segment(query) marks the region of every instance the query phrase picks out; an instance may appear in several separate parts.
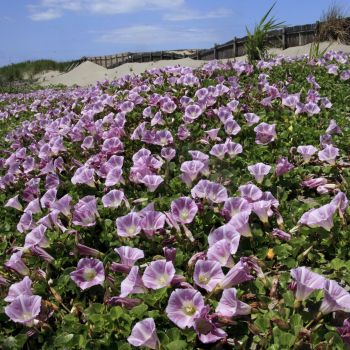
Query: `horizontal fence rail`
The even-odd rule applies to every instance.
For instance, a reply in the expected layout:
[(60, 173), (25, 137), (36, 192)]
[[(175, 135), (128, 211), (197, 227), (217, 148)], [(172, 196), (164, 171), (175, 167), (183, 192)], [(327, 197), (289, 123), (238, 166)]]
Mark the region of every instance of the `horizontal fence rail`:
[[(235, 38), (223, 44), (215, 44), (211, 49), (191, 50), (157, 51), (155, 52), (143, 52), (135, 53), (129, 52), (113, 55), (93, 57), (85, 57), (81, 58), (80, 62), (87, 61), (93, 62), (106, 68), (114, 68), (125, 63), (134, 62), (148, 62), (162, 60), (174, 60), (188, 57), (193, 59), (202, 60), (225, 59), (234, 58), (245, 55), (245, 45), (248, 40), (247, 36), (240, 38)], [(285, 27), (279, 30), (271, 31), (268, 34), (268, 39), (272, 48), (278, 48), (285, 49), (291, 47), (302, 46), (314, 42), (319, 32), (321, 22), (317, 22), (313, 24), (299, 25), (291, 27)], [(182, 54), (175, 51), (192, 51), (192, 54)], [(350, 18), (345, 19), (350, 22)]]

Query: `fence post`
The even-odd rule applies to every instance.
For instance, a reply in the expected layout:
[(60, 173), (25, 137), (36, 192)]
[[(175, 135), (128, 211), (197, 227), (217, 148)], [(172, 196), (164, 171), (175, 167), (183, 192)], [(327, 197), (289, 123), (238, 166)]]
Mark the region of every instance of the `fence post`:
[(214, 44), (214, 59), (218, 59), (217, 46), (217, 44)]
[(160, 59), (163, 60), (163, 51), (161, 51), (160, 54)]
[(318, 21), (316, 21), (316, 26), (314, 35), (316, 39), (319, 35), (320, 27), (320, 22)]
[(237, 54), (237, 37), (234, 37), (233, 46), (233, 58), (236, 58)]
[(196, 59), (199, 60), (200, 59), (199, 54), (199, 50), (196, 50)]
[(153, 60), (153, 56), (151, 51), (150, 53), (150, 60), (152, 63)]
[(172, 59), (173, 61), (175, 58), (175, 53), (173, 51), (171, 55)]
[(287, 28), (283, 27), (282, 32), (282, 48), (283, 50), (287, 48), (286, 37), (286, 29)]
[(299, 33), (299, 42), (298, 40), (299, 46), (302, 46), (302, 35), (300, 31)]

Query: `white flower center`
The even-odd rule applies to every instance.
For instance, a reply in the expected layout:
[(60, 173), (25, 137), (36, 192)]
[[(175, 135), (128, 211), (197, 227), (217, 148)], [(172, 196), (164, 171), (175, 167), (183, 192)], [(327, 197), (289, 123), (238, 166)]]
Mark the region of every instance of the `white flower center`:
[(96, 270), (91, 268), (87, 268), (86, 270), (85, 268), (84, 274), (84, 278), (86, 281), (90, 281), (93, 280), (96, 276), (97, 275)]

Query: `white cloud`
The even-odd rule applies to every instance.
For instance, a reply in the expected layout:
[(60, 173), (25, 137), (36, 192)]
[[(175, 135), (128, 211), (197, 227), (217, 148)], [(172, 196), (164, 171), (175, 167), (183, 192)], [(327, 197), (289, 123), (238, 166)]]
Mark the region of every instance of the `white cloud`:
[(194, 11), (182, 9), (179, 11), (165, 14), (163, 17), (164, 20), (171, 21), (183, 21), (198, 20), (211, 19), (228, 17), (232, 15), (232, 11), (227, 9), (221, 8), (220, 9), (203, 13), (197, 12), (199, 11)]
[(61, 17), (62, 15), (61, 11), (57, 10), (58, 9), (49, 8), (49, 9), (42, 11), (34, 12), (28, 17), (34, 21), (47, 21), (55, 19)]
[(96, 41), (119, 44), (127, 44), (136, 48), (155, 48), (163, 45), (165, 49), (169, 47), (177, 46), (177, 47), (190, 45), (197, 47), (204, 43), (207, 44), (215, 41), (218, 39), (214, 33), (210, 30), (204, 31), (202, 29), (192, 28), (180, 28), (164, 27), (157, 25), (134, 25), (136, 26), (123, 27), (107, 32), (101, 33), (96, 39)]
[(148, 10), (171, 10), (171, 11), (181, 8), (184, 4), (184, 0), (39, 0), (38, 4), (28, 6), (31, 12), (30, 18), (34, 20), (41, 20), (41, 18), (45, 18), (47, 20), (59, 17), (58, 12), (61, 16), (64, 11), (84, 11), (96, 14), (105, 14), (110, 15), (137, 12)]

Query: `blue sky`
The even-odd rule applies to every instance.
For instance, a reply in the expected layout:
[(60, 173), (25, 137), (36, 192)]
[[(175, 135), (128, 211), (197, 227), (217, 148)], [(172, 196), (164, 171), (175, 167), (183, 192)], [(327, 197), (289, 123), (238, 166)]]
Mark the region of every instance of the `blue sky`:
[[(145, 51), (187, 48), (209, 48), (215, 43), (222, 43), (235, 37), (245, 36), (245, 25), (252, 28), (274, 1), (258, 0), (89, 0), (0, 0), (0, 31), (1, 35), (0, 56), (0, 66), (11, 63), (30, 59), (49, 58), (58, 60), (75, 59), (85, 56), (103, 55), (127, 51)], [(334, 0), (278, 0), (274, 10), (275, 16), (289, 25), (312, 23), (318, 20), (323, 10), (331, 4)], [(339, 4), (349, 8), (349, 0), (339, 0)]]

